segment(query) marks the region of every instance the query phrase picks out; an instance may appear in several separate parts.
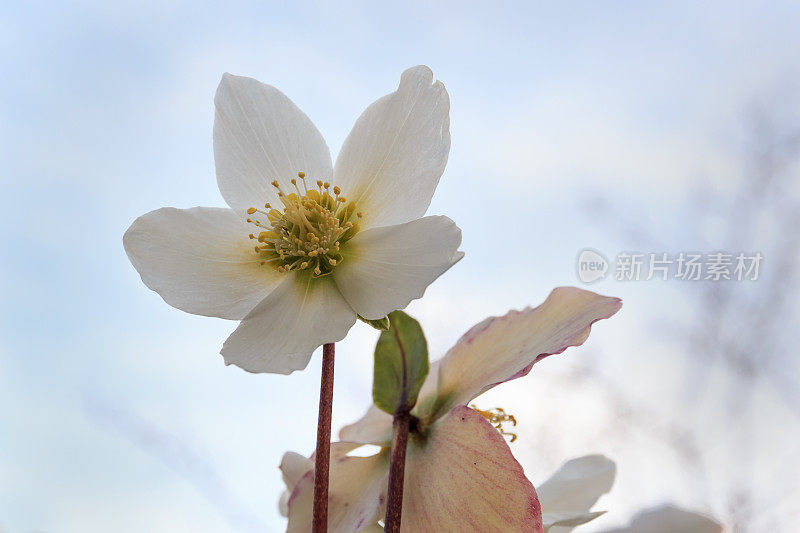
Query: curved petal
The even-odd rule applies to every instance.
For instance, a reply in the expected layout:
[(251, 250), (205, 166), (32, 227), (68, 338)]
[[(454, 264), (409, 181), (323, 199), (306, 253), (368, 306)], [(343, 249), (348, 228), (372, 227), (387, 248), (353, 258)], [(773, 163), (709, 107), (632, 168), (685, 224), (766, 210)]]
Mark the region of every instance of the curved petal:
[(286, 486), (286, 490), (281, 494), (279, 502), (279, 511), (282, 516), (288, 517), (288, 501), (291, 493), (301, 478), (310, 470), (314, 469), (314, 462), (310, 459), (302, 455), (295, 452), (290, 451), (285, 453), (281, 461), (280, 467), (283, 481)]
[(723, 532), (723, 526), (714, 520), (701, 514), (684, 510), (670, 505), (667, 505), (644, 511), (636, 515), (628, 527), (606, 531), (605, 533), (671, 533), (675, 532), (688, 533), (719, 533)]
[[(346, 455), (353, 447), (347, 443), (332, 443), (329, 480), (328, 519), (328, 530), (334, 532), (355, 532), (373, 526), (381, 516), (387, 486), (388, 466), (389, 459), (387, 451), (366, 457), (350, 457)], [(288, 521), (287, 533), (306, 533), (311, 530), (313, 508), (314, 470), (312, 469), (301, 478), (295, 487), (288, 501)]]
[(393, 436), (393, 416), (379, 409), (371, 404), (367, 411), (363, 417), (354, 423), (343, 427), (339, 433), (340, 440), (365, 444), (373, 444), (381, 446), (386, 446), (390, 444)]
[(457, 250), (461, 242), (461, 231), (452, 220), (444, 216), (431, 216), (398, 225), (371, 229), (358, 234), (346, 244), (343, 250), (344, 261), (332, 273), (344, 297), (357, 313), (368, 319), (380, 319), (395, 310), (404, 308), (414, 299), (422, 297), (428, 285), (461, 259), (465, 255)]
[(567, 461), (548, 479), (536, 488), (543, 512), (552, 513), (575, 512), (589, 511), (601, 496), (610, 490), (614, 482), (616, 471), (616, 467), (614, 462), (602, 455), (588, 455)]
[(243, 218), (228, 208), (195, 207), (190, 209), (162, 208), (148, 213), (135, 220), (123, 237), (124, 248), (131, 262), (139, 273), (145, 285), (156, 292), (169, 304), (188, 313), (231, 319), (241, 319), (275, 288), (282, 278), (274, 269), (260, 265), (260, 258), (254, 251), (248, 235), (251, 231)]
[(569, 512), (557, 513), (543, 512), (543, 524), (545, 532), (551, 531), (551, 528), (555, 527), (552, 533), (570, 531), (575, 527), (591, 521), (605, 513), (604, 510), (599, 512)]
[(349, 200), (354, 201), (364, 216), (361, 224), (364, 228), (402, 223), (421, 217), (427, 209), (447, 161), (450, 147), (449, 118), (449, 95), (440, 81), (433, 82), (433, 74), (428, 67), (418, 66), (406, 70), (402, 75), (397, 91), (379, 99), (369, 106), (358, 119), (344, 143), (335, 165), (334, 180)]
[(468, 331), (442, 359), (439, 371), (436, 412), (442, 413), (457, 405), (464, 405), (477, 396), (500, 383), (526, 375), (535, 363), (547, 356), (561, 353), (568, 347), (581, 345), (588, 337), (592, 323), (615, 314), (621, 306), (621, 300), (572, 287), (562, 287), (553, 290), (544, 303), (536, 308), (510, 312), (503, 316), (486, 319)]
[(461, 406), (455, 408), (431, 426), (425, 440), (412, 439), (409, 446), (405, 474), (402, 528), (409, 531), (428, 531), (433, 524), (437, 531), (465, 531), (542, 532), (541, 511), (534, 487), (525, 476), (522, 468), (514, 458), (506, 442), (496, 429), (474, 410)]
[(334, 282), (326, 278), (313, 279), (309, 276), (291, 274), (273, 292), (249, 313), (225, 342), (221, 351), (226, 364), (234, 364), (250, 372), (264, 372), (286, 374), (306, 367), (313, 351), (322, 344), (342, 340), (356, 320), (356, 314), (342, 297)]
[(303, 170), (312, 179), (328, 179), (332, 174), (330, 152), (323, 138), (312, 122), (293, 102), (277, 89), (249, 78), (225, 73), (219, 85), (215, 97), (215, 113), (213, 140), (217, 181), (221, 194), (230, 207), (241, 213), (250, 207), (262, 207), (266, 201), (278, 205), (276, 190), (270, 183), (277, 179), (285, 191), (293, 189), (290, 180)]

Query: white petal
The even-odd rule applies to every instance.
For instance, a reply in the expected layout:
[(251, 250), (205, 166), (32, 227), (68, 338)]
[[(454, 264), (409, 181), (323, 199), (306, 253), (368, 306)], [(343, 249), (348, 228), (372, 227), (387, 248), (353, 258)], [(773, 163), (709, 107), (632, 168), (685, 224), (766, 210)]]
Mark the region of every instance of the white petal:
[[(381, 516), (387, 487), (388, 465), (388, 450), (369, 457), (351, 457), (346, 455), (353, 447), (348, 443), (332, 443), (329, 479), (328, 522), (328, 530), (332, 532), (353, 532), (372, 527)], [(288, 502), (288, 521), (287, 533), (306, 533), (311, 531), (313, 498), (313, 484), (314, 473), (313, 469), (303, 476), (295, 487)]]
[(279, 505), (280, 514), (285, 517), (288, 516), (288, 501), (291, 494), (298, 482), (306, 473), (314, 468), (314, 462), (310, 459), (302, 455), (295, 452), (289, 451), (284, 454), (280, 466), (282, 476), (286, 489), (280, 496)]
[(723, 526), (714, 520), (702, 514), (683, 510), (670, 505), (660, 507), (644, 511), (638, 514), (628, 527), (611, 530), (604, 533), (671, 533), (675, 532), (688, 533), (719, 533), (723, 532)]
[(574, 527), (588, 522), (604, 514), (605, 510), (599, 512), (555, 513), (543, 512), (542, 519), (545, 533), (552, 530), (550, 529), (556, 527), (552, 531), (553, 533), (571, 531)]
[(601, 496), (610, 490), (614, 482), (616, 471), (615, 463), (602, 455), (587, 455), (566, 462), (547, 480), (536, 488), (543, 512), (552, 513), (589, 511)]
[(526, 375), (535, 363), (547, 356), (563, 352), (568, 347), (581, 345), (588, 337), (592, 324), (597, 321), (612, 316), (621, 306), (621, 300), (570, 287), (562, 287), (553, 290), (544, 303), (536, 308), (510, 312), (502, 317), (493, 317), (482, 322), (468, 331), (442, 359), (439, 374), (437, 413), (447, 412), (453, 406), (466, 404), (477, 396), (500, 383)]
[(386, 446), (390, 444), (393, 436), (393, 417), (387, 413), (371, 405), (363, 417), (354, 423), (343, 427), (339, 433), (340, 440), (365, 444), (373, 444), (381, 446)]
[(525, 476), (522, 468), (514, 458), (504, 438), (487, 420), (473, 410), (464, 406), (456, 407), (432, 425), (425, 439), (412, 439), (408, 447), (405, 474), (402, 525), (404, 531), (508, 531), (533, 533), (542, 531), (541, 512), (534, 487)]
[(356, 202), (358, 210), (363, 212), (362, 227), (384, 226), (413, 220), (425, 214), (447, 161), (450, 145), (449, 120), (449, 97), (442, 82), (433, 82), (433, 74), (427, 66), (417, 66), (403, 72), (397, 91), (381, 98), (369, 106), (359, 118), (344, 143), (335, 165), (334, 182), (348, 199)]
[(233, 209), (243, 213), (249, 207), (261, 208), (267, 202), (278, 205), (276, 190), (270, 183), (276, 178), (286, 192), (294, 189), (289, 181), (302, 170), (312, 180), (320, 179), (328, 180), (332, 174), (330, 152), (323, 138), (312, 122), (293, 102), (277, 89), (250, 78), (235, 76), (225, 73), (215, 94), (214, 151), (218, 185), (225, 200)]
[(241, 319), (275, 288), (282, 278), (276, 270), (260, 265), (260, 257), (254, 252), (252, 242), (247, 236), (251, 231), (244, 219), (230, 209), (197, 207), (189, 209), (162, 208), (139, 217), (126, 232), (123, 238), (124, 246), (130, 260), (147, 286), (158, 293), (168, 304), (189, 313), (232, 319)]
[(461, 242), (461, 231), (452, 220), (443, 216), (432, 216), (398, 225), (371, 229), (358, 234), (343, 247), (344, 261), (334, 269), (333, 276), (344, 297), (357, 313), (368, 319), (380, 319), (395, 310), (405, 308), (411, 300), (421, 297), (429, 284), (462, 258), (464, 254), (457, 249)]
[(336, 342), (343, 339), (356, 320), (356, 314), (342, 297), (333, 280), (326, 278), (315, 279), (299, 274), (291, 274), (275, 290), (248, 314), (226, 341), (221, 352), (227, 364), (234, 364), (250, 372), (264, 372), (286, 374), (306, 367), (313, 351), (322, 344)]

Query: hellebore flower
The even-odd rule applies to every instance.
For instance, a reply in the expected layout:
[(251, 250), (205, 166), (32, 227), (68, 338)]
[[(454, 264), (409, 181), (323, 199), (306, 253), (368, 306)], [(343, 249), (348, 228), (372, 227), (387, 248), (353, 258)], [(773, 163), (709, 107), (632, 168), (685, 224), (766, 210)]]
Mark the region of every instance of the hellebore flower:
[(220, 351), (227, 364), (235, 364), (248, 371), (287, 374), (306, 367), (313, 351), (320, 345), (343, 339), (358, 317), (374, 321), (422, 296), (428, 285), (463, 257), (460, 230), (447, 216), (424, 216), (447, 161), (450, 147), (448, 92), (427, 67), (419, 66), (404, 71), (397, 91), (377, 100), (358, 118), (333, 167), (328, 146), (310, 119), (277, 89), (252, 79), (225, 74), (215, 94), (214, 151), (218, 187), (229, 208), (157, 209), (138, 218), (123, 236), (125, 250), (144, 283), (173, 307), (195, 314), (242, 321)]
[[(498, 425), (511, 418), (503, 413), (479, 411), (468, 407), (469, 401), (500, 383), (527, 375), (535, 363), (550, 355), (562, 353), (568, 347), (581, 345), (588, 337), (592, 323), (616, 314), (621, 305), (621, 300), (574, 288), (556, 288), (541, 306), (486, 319), (470, 329), (444, 357), (432, 364), (412, 413), (414, 417), (406, 456), (402, 526), (406, 531), (543, 531), (542, 513), (536, 491), (513, 456)], [(329, 531), (350, 532), (374, 526), (382, 516), (385, 505), (389, 464), (388, 448), (392, 438), (392, 416), (372, 406), (359, 421), (340, 430), (340, 440), (331, 445), (329, 508)], [(310, 529), (314, 474), (311, 460), (290, 452), (284, 456), (281, 467), (290, 495), (284, 497), (282, 506), (288, 517), (288, 532), (305, 532)], [(557, 490), (552, 490), (552, 512), (574, 514), (548, 517), (552, 525), (561, 520), (576, 519), (574, 513), (586, 514), (593, 501), (577, 508), (558, 505)], [(362, 443), (382, 446), (382, 451), (366, 458), (349, 454)]]

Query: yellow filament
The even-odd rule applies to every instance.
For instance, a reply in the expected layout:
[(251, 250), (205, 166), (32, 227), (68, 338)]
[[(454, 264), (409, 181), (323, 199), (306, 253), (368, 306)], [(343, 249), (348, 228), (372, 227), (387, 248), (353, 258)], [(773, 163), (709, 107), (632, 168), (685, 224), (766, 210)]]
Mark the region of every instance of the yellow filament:
[(276, 188), (282, 207), (282, 212), (268, 203), (264, 204), (266, 211), (252, 207), (246, 210), (249, 216), (260, 212), (268, 221), (247, 218), (247, 222), (263, 230), (249, 234), (249, 238), (258, 241), (259, 245), (254, 248), (261, 257), (260, 264), (269, 264), (281, 272), (309, 269), (315, 277), (329, 274), (343, 259), (340, 253), (340, 246), (355, 235), (359, 228), (355, 221), (363, 216), (361, 212), (357, 212), (356, 205), (341, 195), (341, 189), (321, 180), (316, 180), (317, 189), (308, 189), (305, 173), (299, 172), (297, 176), (302, 184), (302, 190), (296, 177), (289, 180), (295, 192), (284, 191), (277, 179), (270, 182)]
[(469, 406), (486, 419), (505, 437), (510, 437), (510, 442), (514, 442), (518, 436), (516, 433), (510, 432), (503, 429), (503, 423), (511, 423), (512, 426), (516, 426), (517, 422), (514, 416), (505, 412), (505, 410), (499, 407), (487, 410), (478, 409), (474, 404)]

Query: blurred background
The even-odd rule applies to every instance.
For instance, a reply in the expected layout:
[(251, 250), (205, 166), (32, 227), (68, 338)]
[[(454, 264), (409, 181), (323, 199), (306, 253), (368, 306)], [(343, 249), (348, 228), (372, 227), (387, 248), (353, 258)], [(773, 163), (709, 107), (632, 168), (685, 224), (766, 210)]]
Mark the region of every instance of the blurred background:
[[(392, 8), (370, 2), (322, 3), (144, 1), (135, 3), (98, 1), (5, 3), (0, 21), (0, 180), (0, 532), (282, 531), (276, 502), (283, 487), (277, 467), (284, 450), (311, 453), (315, 436), (320, 354), (305, 371), (288, 376), (252, 375), (224, 364), (218, 350), (236, 323), (183, 314), (145, 288), (122, 250), (122, 233), (137, 216), (162, 206), (224, 206), (216, 187), (211, 142), (214, 91), (223, 72), (251, 76), (282, 89), (316, 123), (335, 155), (358, 115), (373, 100), (394, 90), (404, 68), (427, 63), (451, 95), (452, 151), (429, 213), (449, 215), (463, 228), (465, 258), (408, 308), (426, 329), (432, 358), (438, 358), (469, 326), (485, 317), (541, 302), (555, 285), (576, 285), (625, 299), (621, 314), (596, 326), (586, 346), (546, 359), (529, 374), (476, 400), (482, 408), (501, 406), (517, 416), (519, 439), (510, 446), (536, 485), (570, 457), (599, 451), (618, 461), (617, 484), (595, 507), (610, 512), (578, 531), (598, 531), (626, 523), (639, 509), (667, 502), (715, 516), (735, 532), (791, 532), (800, 530), (800, 365), (797, 358), (800, 141), (800, 7), (794, 2), (716, 2), (537, 4), (530, 3), (414, 2)], [(756, 281), (616, 280), (613, 262), (619, 253), (713, 253), (761, 252), (764, 261)], [(378, 333), (359, 323), (337, 348), (334, 430), (360, 416), (370, 403), (372, 351)], [(576, 276), (576, 258), (583, 248), (597, 249), (613, 263), (606, 278), (587, 287)]]

